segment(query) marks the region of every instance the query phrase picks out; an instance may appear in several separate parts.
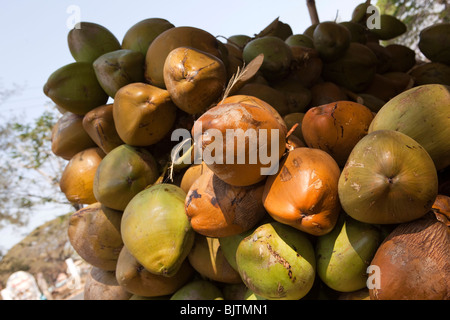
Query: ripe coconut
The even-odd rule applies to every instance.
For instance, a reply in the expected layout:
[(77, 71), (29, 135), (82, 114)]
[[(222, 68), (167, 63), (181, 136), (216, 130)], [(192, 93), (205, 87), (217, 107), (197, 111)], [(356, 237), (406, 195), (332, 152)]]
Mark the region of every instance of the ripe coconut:
[(266, 212), (261, 201), (265, 183), (261, 182), (250, 186), (233, 186), (226, 183), (217, 177), (211, 170), (208, 170), (195, 180), (186, 196), (185, 207), (186, 213), (190, 221), (192, 228), (198, 233), (210, 237), (223, 237), (238, 234), (248, 230), (254, 226), (264, 216)]
[(118, 258), (123, 245), (120, 232), (120, 223), (123, 212), (108, 208), (98, 202), (87, 206), (79, 210), (70, 216), (68, 232), (69, 241), (76, 252), (87, 262), (91, 265), (105, 270), (114, 271), (116, 268)]
[(284, 120), (277, 110), (271, 105), (265, 101), (261, 99), (251, 95), (245, 95), (235, 94), (230, 96), (225, 97), (219, 104), (236, 103), (241, 103), (248, 104), (266, 109), (267, 110), (272, 113), (272, 114), (277, 120), (283, 129), (283, 134), (287, 134), (287, 128), (286, 124)]
[(161, 88), (165, 88), (164, 77), (164, 64), (166, 59), (170, 52), (176, 48), (184, 46), (195, 48), (213, 55), (224, 61), (225, 58), (219, 48), (219, 41), (212, 35), (208, 32), (198, 28), (186, 26), (180, 26), (167, 29), (158, 35), (150, 44), (146, 54), (145, 71), (145, 77), (148, 83)]
[(94, 181), (97, 169), (105, 155), (103, 151), (99, 148), (93, 147), (80, 152), (73, 156), (64, 169), (60, 181), (60, 189), (71, 203), (80, 204), (92, 204), (97, 202), (94, 192)]
[(84, 300), (129, 300), (132, 295), (133, 294), (129, 292), (117, 282), (116, 277), (114, 271), (109, 271), (101, 269), (96, 267), (92, 267), (90, 271), (87, 275), (84, 290)]
[(275, 115), (266, 108), (244, 103), (229, 103), (218, 105), (210, 109), (197, 119), (192, 130), (192, 135), (197, 145), (195, 153), (201, 152), (202, 158), (210, 169), (223, 181), (234, 186), (247, 186), (258, 183), (277, 170), (279, 161), (286, 148), (285, 127)]
[(69, 112), (65, 112), (58, 120), (52, 129), (51, 144), (52, 152), (57, 156), (69, 161), (77, 153), (89, 148), (98, 146), (91, 138), (86, 130), (84, 129), (82, 124), (83, 120), (83, 116)]
[(84, 129), (90, 137), (96, 144), (99, 147), (107, 154), (108, 153), (120, 145), (124, 144), (117, 132), (114, 121), (113, 114), (113, 104), (107, 104), (98, 107), (90, 111), (86, 114), (82, 120), (82, 125)]
[(171, 277), (166, 277), (162, 275), (158, 275), (150, 272), (143, 267), (129, 251), (124, 245), (118, 257), (117, 266), (115, 274), (118, 284), (129, 292), (144, 297), (157, 297), (172, 294), (193, 278), (194, 270), (187, 260), (183, 262), (178, 272)]
[(311, 108), (306, 113), (303, 119), (301, 128), (304, 140), (309, 147), (323, 150), (332, 156), (341, 167), (344, 165), (351, 151), (358, 141), (367, 134), (373, 115), (370, 109), (361, 104), (350, 101), (338, 101), (331, 103)]
[(176, 120), (176, 107), (171, 99), (168, 91), (154, 86), (143, 83), (132, 83), (123, 87), (116, 93), (113, 108), (113, 116), (117, 132), (122, 140), (126, 143), (133, 146), (148, 146), (156, 143), (163, 139), (165, 135), (169, 132)]
[(164, 64), (164, 82), (172, 100), (180, 109), (190, 114), (195, 114), (200, 113), (209, 107), (219, 99), (225, 88), (227, 77), (227, 72), (224, 63), (218, 58), (211, 54), (193, 48), (185, 47), (178, 47), (170, 52), (167, 57)]
[(450, 300), (450, 230), (448, 226), (436, 219), (435, 215), (430, 212), (419, 219), (398, 225), (387, 237), (377, 250), (370, 265), (379, 267), (378, 273), (374, 273), (372, 277), (373, 281), (369, 291), (371, 300)]
[(315, 235), (322, 235), (331, 231), (335, 225), (341, 208), (338, 196), (338, 183), (340, 170), (335, 160), (323, 150), (310, 148), (296, 148), (287, 154), (286, 158), (281, 162), (279, 171), (267, 179), (262, 200), (267, 212), (277, 221), (291, 226), (304, 232)]
[(209, 170), (205, 163), (203, 162), (200, 164), (195, 164), (190, 165), (184, 173), (181, 180), (180, 185), (181, 189), (187, 193), (189, 192), (189, 190), (194, 182), (204, 173)]
[(206, 237), (197, 233), (195, 236), (195, 242), (187, 258), (191, 266), (201, 275), (209, 279), (223, 283), (227, 283), (231, 284), (236, 283), (242, 283), (240, 275), (228, 262), (224, 255), (218, 238)]
[(435, 214), (437, 219), (443, 223), (450, 227), (450, 196), (443, 195), (439, 193), (432, 207), (432, 210)]

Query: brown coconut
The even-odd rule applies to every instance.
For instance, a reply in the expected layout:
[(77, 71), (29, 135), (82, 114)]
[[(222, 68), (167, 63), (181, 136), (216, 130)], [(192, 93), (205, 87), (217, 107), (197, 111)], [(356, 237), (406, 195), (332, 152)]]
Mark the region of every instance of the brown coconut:
[(106, 207), (100, 203), (96, 202), (81, 209), (70, 216), (68, 231), (69, 241), (76, 252), (88, 263), (98, 268), (110, 271), (115, 271), (119, 254), (123, 246), (120, 230), (120, 225), (122, 212), (112, 209)]
[(121, 286), (118, 283), (114, 271), (107, 271), (93, 266), (87, 276), (84, 289), (84, 300), (129, 300), (132, 294), (127, 291)]
[(378, 282), (373, 283), (373, 288), (369, 288), (371, 300), (450, 300), (450, 230), (448, 226), (438, 220), (434, 213), (430, 212), (421, 218), (399, 225), (391, 232), (378, 249), (370, 265), (379, 267), (379, 274), (374, 274), (374, 282), (378, 277)]
[(166, 277), (162, 275), (153, 274), (144, 268), (129, 251), (124, 245), (121, 251), (118, 260), (115, 274), (118, 284), (127, 291), (135, 295), (146, 297), (158, 297), (172, 294), (182, 287), (186, 282), (190, 281), (194, 274), (194, 270), (186, 259), (183, 263), (178, 271), (178, 272), (171, 277)]
[(267, 179), (262, 200), (265, 208), (272, 218), (277, 221), (291, 226), (306, 233), (318, 236), (326, 234), (334, 228), (341, 209), (338, 196), (338, 183), (340, 170), (335, 160), (323, 150), (310, 148), (300, 147), (289, 152), (281, 164), (278, 172)]
[(252, 228), (265, 214), (265, 210), (261, 200), (264, 188), (264, 182), (249, 186), (233, 186), (226, 183), (220, 179), (209, 169), (197, 179), (192, 185), (186, 197), (185, 207), (187, 215), (193, 228), (197, 233), (210, 237), (223, 237), (238, 234), (246, 231)]
[(193, 268), (200, 274), (209, 279), (223, 283), (233, 284), (242, 283), (240, 275), (230, 264), (226, 259), (220, 245), (219, 239), (217, 238), (206, 237), (196, 233), (194, 244), (188, 256), (188, 259)]
[[(279, 160), (282, 156), (286, 147), (285, 128), (270, 110), (265, 108), (244, 103), (228, 103), (218, 105), (210, 109), (197, 119), (192, 130), (192, 135), (199, 148), (195, 152), (201, 151), (202, 157), (209, 168), (223, 181), (234, 186), (248, 186), (260, 182), (277, 169)], [(226, 135), (231, 130), (232, 135)], [(266, 155), (268, 160), (263, 159)]]
[(115, 148), (123, 144), (124, 143), (118, 134), (116, 129), (114, 120), (113, 115), (113, 104), (106, 104), (93, 109), (86, 114), (83, 119), (82, 123), (83, 127), (87, 133), (96, 144), (99, 147), (107, 154)]
[(58, 120), (52, 129), (51, 144), (52, 152), (57, 156), (69, 161), (77, 153), (92, 147), (96, 147), (96, 144), (82, 126), (83, 116), (69, 112), (65, 112)]

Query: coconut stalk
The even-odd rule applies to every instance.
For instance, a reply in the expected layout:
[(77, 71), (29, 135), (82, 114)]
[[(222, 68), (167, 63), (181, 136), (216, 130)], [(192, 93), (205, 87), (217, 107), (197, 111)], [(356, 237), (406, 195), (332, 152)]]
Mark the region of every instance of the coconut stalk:
[(312, 24), (317, 24), (319, 23), (319, 19), (317, 10), (315, 2), (315, 0), (306, 0), (307, 5)]

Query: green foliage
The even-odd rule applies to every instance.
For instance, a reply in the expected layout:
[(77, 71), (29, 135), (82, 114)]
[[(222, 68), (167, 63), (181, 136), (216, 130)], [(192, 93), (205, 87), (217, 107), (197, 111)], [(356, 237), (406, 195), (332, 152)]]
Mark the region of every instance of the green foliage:
[[(12, 124), (13, 130), (17, 136), (20, 142), (27, 145), (26, 149), (17, 150), (12, 150), (12, 155), (14, 159), (26, 159), (28, 168), (38, 169), (52, 156), (49, 152), (49, 144), (51, 146), (51, 131), (53, 126), (57, 121), (55, 113), (46, 110), (33, 124), (23, 124), (16, 122)], [(28, 159), (24, 157), (23, 151), (25, 151), (29, 157)]]
[(59, 180), (65, 165), (66, 161), (54, 155), (51, 150), (51, 138), (52, 128), (60, 116), (56, 108), (47, 111), (30, 123), (22, 123), (16, 118), (9, 119), (0, 124), (0, 229), (6, 225), (12, 225), (21, 226), (27, 223), (29, 214), (33, 212), (37, 206), (51, 203), (58, 204), (69, 204), (59, 188)]

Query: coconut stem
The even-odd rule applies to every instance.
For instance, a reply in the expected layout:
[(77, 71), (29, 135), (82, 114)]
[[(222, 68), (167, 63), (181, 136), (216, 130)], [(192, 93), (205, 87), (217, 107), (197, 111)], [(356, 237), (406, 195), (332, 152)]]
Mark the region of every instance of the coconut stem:
[[(169, 168), (169, 162), (165, 162), (167, 163), (165, 164), (161, 174), (158, 178), (153, 185), (161, 184), (162, 183), (165, 181), (165, 178), (164, 178)], [(152, 185), (147, 186), (149, 187)]]
[(295, 123), (291, 128), (286, 135), (286, 139), (292, 134), (297, 127), (298, 127), (299, 123)]
[(295, 123), (291, 128), (286, 135), (286, 148), (288, 151), (289, 152), (293, 150), (294, 150), (294, 148), (287, 140), (288, 138), (294, 131), (299, 125), (299, 123)]
[(317, 10), (315, 2), (315, 0), (306, 0), (308, 9), (312, 24), (317, 24), (319, 23), (319, 19)]

